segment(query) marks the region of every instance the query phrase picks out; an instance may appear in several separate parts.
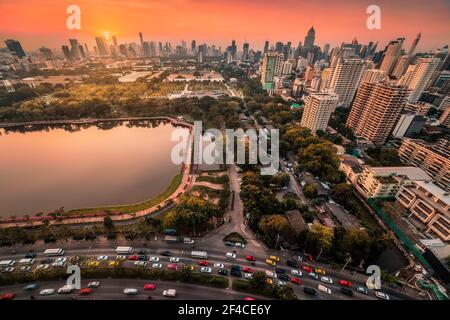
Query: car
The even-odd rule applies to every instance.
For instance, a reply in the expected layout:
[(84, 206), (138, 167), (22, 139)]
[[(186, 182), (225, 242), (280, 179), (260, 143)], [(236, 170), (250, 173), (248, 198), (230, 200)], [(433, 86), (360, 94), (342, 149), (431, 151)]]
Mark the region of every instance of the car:
[(180, 260), (180, 258), (178, 257), (170, 257), (169, 261), (173, 263), (178, 263)]
[(268, 258), (275, 262), (279, 262), (280, 260), (281, 259), (277, 256), (272, 255)]
[(318, 290), (322, 292), (330, 295), (332, 294), (331, 289), (330, 289), (327, 287), (319, 284), (318, 286)]
[(175, 289), (167, 289), (169, 290), (164, 290), (162, 294), (164, 295), (162, 296), (169, 297), (176, 297), (176, 293), (177, 293)]
[(128, 259), (134, 261), (138, 261), (139, 260), (139, 256), (135, 255), (131, 255), (133, 256), (128, 256)]
[(271, 271), (267, 270), (265, 272), (266, 276), (271, 278), (275, 279), (277, 278), (277, 274)]
[(142, 249), (138, 251), (138, 254), (141, 255), (146, 255), (147, 253), (147, 251), (143, 249)]
[(190, 271), (194, 271), (195, 269), (194, 265), (185, 265), (182, 267), (186, 270)]
[(22, 272), (27, 272), (31, 270), (31, 267), (29, 266), (23, 266), (18, 269)]
[(160, 260), (160, 258), (156, 256), (151, 256), (149, 259), (149, 261), (154, 262), (159, 262)]
[(231, 252), (227, 252), (226, 255), (227, 258), (236, 259), (236, 254)]
[(291, 274), (296, 276), (300, 277), (302, 276), (302, 272), (300, 270), (296, 269), (292, 269), (291, 272)]
[(164, 256), (168, 257), (172, 256), (172, 253), (169, 251), (165, 251), (161, 252), (161, 255)]
[(105, 261), (108, 260), (108, 256), (98, 256), (97, 260), (101, 261)]
[(302, 283), (300, 279), (295, 277), (291, 277), (291, 282), (297, 284), (297, 285), (301, 285), (301, 283)]
[(319, 277), (316, 273), (312, 272), (308, 274), (309, 277), (315, 280), (319, 280)]
[(266, 284), (269, 285), (273, 285), (273, 280), (271, 278), (267, 278), (265, 281)]
[(297, 255), (298, 256), (292, 256), (292, 259), (297, 262), (302, 262), (303, 260), (303, 258), (302, 257)]
[(282, 287), (288, 284), (287, 283), (287, 282), (283, 280), (279, 280), (278, 282), (278, 286)]
[(247, 256), (246, 257), (247, 262), (248, 261), (252, 261), (252, 262), (256, 261), (256, 258), (253, 256), (249, 255)]
[(290, 277), (286, 274), (278, 274), (278, 278), (283, 281), (289, 281), (290, 279)]
[(368, 295), (367, 294), (369, 293), (368, 288), (361, 286), (357, 286), (356, 289), (356, 291), (360, 293)]
[(46, 296), (51, 295), (55, 293), (55, 290), (53, 289), (44, 289), (42, 290), (41, 290), (39, 294), (42, 296)]
[(243, 243), (237, 242), (236, 241), (234, 245), (237, 247), (244, 248), (245, 248), (245, 244)]
[(244, 273), (244, 278), (249, 280), (253, 278), (253, 275), (250, 273)]
[(147, 267), (147, 262), (145, 261), (136, 261), (135, 260), (134, 265), (138, 267), (143, 267), (143, 268)]
[(29, 284), (25, 286), (23, 290), (26, 291), (31, 291), (35, 290), (39, 288), (39, 285), (37, 284), (32, 283), (34, 284)]
[(101, 283), (97, 281), (92, 281), (94, 282), (89, 282), (87, 286), (90, 288), (95, 288), (99, 287)]
[(89, 295), (94, 291), (90, 288), (82, 288), (81, 290), (80, 288), (79, 294), (82, 295)]
[(221, 268), (223, 269), (219, 269), (218, 271), (218, 275), (219, 274), (226, 276), (228, 275), (228, 270)]
[(318, 267), (316, 267), (314, 271), (319, 274), (324, 275), (326, 274), (325, 270), (322, 269)]
[[(98, 267), (100, 264), (100, 262), (98, 261), (89, 261), (87, 265), (90, 267)], [(56, 263), (55, 261), (54, 265)]]
[(201, 267), (200, 270), (201, 273), (212, 273), (212, 268), (208, 267)]
[(351, 287), (352, 285), (349, 281), (345, 280), (339, 280), (339, 284), (342, 286), (347, 287)]
[(329, 284), (333, 284), (333, 280), (329, 277), (323, 276), (320, 277), (321, 282), (323, 282)]
[(313, 267), (312, 267), (308, 265), (303, 265), (302, 267), (302, 271), (303, 270), (307, 272), (312, 273), (313, 271)]
[(129, 295), (134, 295), (138, 294), (139, 290), (138, 292), (138, 289), (134, 288), (125, 288), (123, 291), (124, 294)]
[(55, 261), (55, 262), (60, 263), (65, 263), (67, 260), (67, 258), (63, 257), (59, 257), (61, 258), (57, 258)]
[(315, 295), (316, 295), (316, 290), (312, 288), (308, 287), (304, 287), (303, 290), (306, 294)]
[(266, 261), (265, 261), (268, 265), (275, 266), (276, 266), (276, 262), (270, 259), (266, 259)]
[(3, 268), (2, 273), (10, 273), (14, 271), (16, 269), (13, 267), (8, 267), (4, 269)]
[(244, 267), (243, 270), (244, 273), (253, 273), (253, 269), (249, 267)]
[(80, 261), (81, 259), (81, 257), (79, 256), (73, 256), (69, 258), (70, 263), (71, 262), (75, 262), (75, 263)]
[(234, 247), (234, 243), (229, 241), (225, 241), (224, 244), (225, 246), (230, 247)]
[(352, 290), (347, 287), (341, 287), (341, 293), (342, 293), (348, 296), (353, 296), (354, 294)]
[(189, 238), (184, 238), (183, 242), (185, 243), (183, 244), (191, 244), (191, 245), (195, 243), (195, 241), (193, 239)]
[(278, 274), (285, 274), (286, 272), (286, 270), (282, 268), (275, 268), (275, 272)]
[(143, 290), (155, 290), (156, 288), (156, 284), (152, 283), (146, 283), (143, 288), (145, 289)]
[(167, 265), (168, 269), (172, 270), (176, 270), (178, 269), (178, 265), (173, 263)]
[(375, 291), (376, 298), (377, 296), (380, 299), (386, 300), (390, 300), (389, 294), (388, 296), (386, 293), (379, 291)]
[(296, 262), (289, 260), (287, 260), (287, 266), (295, 268), (299, 267), (298, 266)]
[(58, 293), (61, 294), (66, 294), (71, 293), (74, 289), (75, 288), (71, 285), (64, 285), (64, 286), (58, 289)]
[(128, 258), (124, 255), (117, 255), (116, 258), (116, 260), (125, 260)]
[(208, 261), (204, 260), (202, 260), (197, 263), (201, 266), (208, 266), (209, 265)]
[(164, 266), (160, 263), (153, 263), (152, 266), (152, 268), (156, 269), (160, 269)]
[(222, 269), (225, 268), (224, 265), (225, 264), (219, 263), (214, 263), (213, 267), (214, 265), (214, 268)]
[(31, 251), (30, 250), (27, 254), (26, 252), (25, 258), (29, 259), (33, 259), (36, 258), (37, 254), (35, 252)]
[(251, 297), (244, 297), (244, 300), (250, 301), (257, 300), (255, 298)]
[(108, 264), (108, 266), (112, 267), (116, 267), (120, 265), (120, 262), (118, 261), (110, 261)]
[(139, 261), (148, 261), (149, 259), (147, 255), (139, 255), (137, 259)]
[(233, 276), (237, 277), (241, 277), (241, 271), (236, 269), (231, 269), (230, 274)]
[(15, 293), (5, 293), (1, 295), (0, 296), (0, 300), (11, 300), (15, 298)]

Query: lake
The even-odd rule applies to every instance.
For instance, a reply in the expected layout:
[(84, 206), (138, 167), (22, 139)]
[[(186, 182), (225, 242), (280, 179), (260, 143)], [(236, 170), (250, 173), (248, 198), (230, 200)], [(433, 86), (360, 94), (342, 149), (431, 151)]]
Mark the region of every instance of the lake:
[(0, 217), (32, 215), (41, 212), (47, 213), (63, 207), (67, 210), (78, 208), (136, 203), (144, 201), (164, 191), (175, 175), (181, 171), (181, 166), (173, 164), (170, 157), (172, 147), (178, 142), (171, 142), (171, 134), (175, 128), (172, 124), (160, 121), (141, 121), (137, 122), (107, 122), (90, 125), (43, 126), (30, 128), (0, 129)]

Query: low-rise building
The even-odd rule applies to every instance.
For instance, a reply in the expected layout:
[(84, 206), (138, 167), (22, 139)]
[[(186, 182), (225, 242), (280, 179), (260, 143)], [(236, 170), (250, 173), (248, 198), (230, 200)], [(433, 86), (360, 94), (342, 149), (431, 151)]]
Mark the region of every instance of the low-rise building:
[(363, 172), (364, 168), (364, 162), (357, 158), (352, 156), (346, 155), (344, 155), (340, 164), (339, 170), (343, 172), (346, 176), (348, 181), (354, 184), (356, 183), (361, 173)]
[(360, 175), (355, 185), (356, 190), (366, 198), (394, 198), (402, 186), (406, 185), (410, 185), (415, 181), (430, 181), (433, 179), (423, 170), (416, 167), (366, 167)]
[(397, 201), (396, 203), (405, 209), (407, 209), (409, 213), (409, 217), (413, 217), (428, 227), (426, 232), (438, 237), (445, 241), (450, 241), (450, 197), (449, 193), (440, 188), (436, 185), (432, 183), (423, 181), (417, 181), (412, 184), (402, 186), (396, 197)]

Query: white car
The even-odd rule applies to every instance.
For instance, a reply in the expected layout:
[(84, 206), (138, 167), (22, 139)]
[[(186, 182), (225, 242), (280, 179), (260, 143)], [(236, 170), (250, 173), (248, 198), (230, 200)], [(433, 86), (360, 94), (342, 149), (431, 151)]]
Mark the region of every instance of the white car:
[(265, 273), (268, 278), (271, 278), (276, 279), (277, 277), (276, 273), (275, 273), (271, 271), (266, 270)]
[(292, 269), (291, 272), (291, 274), (299, 277), (302, 277), (302, 272), (300, 270), (296, 269)]
[(225, 268), (224, 264), (220, 263), (214, 263), (214, 268), (223, 269)]
[(178, 257), (170, 257), (169, 261), (173, 263), (178, 263), (180, 260), (180, 258)]
[(330, 289), (325, 286), (319, 284), (318, 286), (318, 290), (322, 292), (330, 295), (332, 294), (331, 289)]
[(300, 256), (294, 256), (292, 257), (294, 261), (301, 262), (303, 261), (303, 258)]
[(66, 294), (71, 293), (74, 289), (75, 288), (71, 285), (64, 285), (64, 286), (58, 289), (58, 293), (61, 294)]
[(108, 256), (100, 256), (96, 259), (100, 261), (104, 261), (108, 260)]
[(386, 300), (390, 300), (389, 294), (388, 296), (386, 293), (379, 291), (375, 291), (375, 295), (380, 299)]
[(235, 245), (236, 247), (245, 248), (245, 244), (243, 243), (236, 242)]
[(90, 288), (95, 288), (99, 287), (101, 283), (97, 281), (93, 282), (89, 282), (87, 286)]
[(187, 244), (192, 244), (190, 245), (194, 244), (195, 241), (193, 239), (189, 238), (184, 238), (184, 243)]
[(160, 259), (158, 258), (160, 257), (152, 256), (149, 258), (149, 261), (154, 262), (159, 262)]
[(203, 273), (212, 273), (212, 268), (208, 267), (201, 267), (200, 272)]
[(320, 278), (321, 282), (322, 282), (330, 284), (333, 284), (333, 280), (329, 277), (323, 276)]
[(126, 260), (127, 258), (127, 256), (125, 255), (117, 255), (116, 258), (116, 260)]
[(125, 288), (123, 291), (124, 294), (129, 295), (134, 295), (138, 294), (138, 289), (134, 288)]
[(245, 279), (249, 279), (249, 280), (253, 278), (253, 275), (250, 273), (244, 273), (244, 277)]
[(147, 267), (147, 262), (143, 261), (135, 261), (134, 264), (135, 266), (144, 267), (144, 268)]
[(20, 271), (23, 272), (27, 272), (31, 270), (31, 267), (29, 266), (22, 266), (21, 268), (20, 266)]
[(227, 258), (235, 259), (236, 258), (236, 254), (231, 252), (227, 252), (226, 255)]
[(66, 262), (60, 261), (56, 261), (52, 263), (52, 266), (57, 267), (63, 267), (65, 263)]
[(55, 293), (55, 290), (53, 289), (44, 289), (42, 290), (41, 290), (39, 294), (42, 296), (44, 296), (51, 295)]
[(163, 296), (170, 297), (176, 297), (176, 290), (174, 289), (167, 289), (169, 290), (164, 290), (163, 292)]
[(278, 282), (278, 286), (280, 286), (281, 287), (286, 285), (288, 283), (285, 281), (279, 280)]
[(67, 258), (63, 257), (59, 257), (61, 258), (57, 258), (55, 261), (55, 262), (64, 263), (67, 261)]
[(10, 267), (6, 268), (3, 270), (2, 269), (2, 273), (9, 273), (14, 271), (14, 267)]
[(152, 266), (152, 268), (156, 269), (160, 269), (164, 266), (160, 263), (153, 263)]

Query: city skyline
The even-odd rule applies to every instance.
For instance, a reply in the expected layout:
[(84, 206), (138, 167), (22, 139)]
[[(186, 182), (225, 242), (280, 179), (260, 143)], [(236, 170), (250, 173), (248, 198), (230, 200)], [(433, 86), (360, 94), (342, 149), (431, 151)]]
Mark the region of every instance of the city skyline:
[[(330, 43), (332, 48), (355, 38), (361, 43), (378, 40), (379, 47), (398, 37), (406, 37), (405, 46), (410, 46), (417, 34), (422, 32), (422, 38), (417, 47), (417, 52), (424, 52), (442, 47), (446, 44), (450, 27), (446, 23), (450, 18), (449, 3), (441, 0), (428, 1), (425, 7), (421, 4), (414, 5), (413, 10), (404, 10), (406, 1), (398, 1), (394, 4), (379, 0), (382, 25), (381, 30), (369, 30), (366, 25), (367, 13), (367, 4), (347, 0), (338, 4), (326, 2), (319, 5), (308, 1), (300, 3), (286, 0), (281, 4), (274, 4), (267, 1), (247, 1), (238, 5), (232, 1), (226, 7), (216, 1), (170, 1), (164, 2), (133, 0), (126, 3), (110, 0), (86, 1), (82, 0), (77, 2), (81, 9), (81, 30), (68, 31), (64, 23), (68, 15), (65, 10), (70, 3), (63, 1), (45, 0), (49, 5), (35, 5), (36, 0), (26, 1), (19, 0), (13, 3), (0, 3), (0, 20), (2, 24), (0, 34), (1, 43), (10, 38), (21, 40), (25, 50), (36, 50), (43, 44), (52, 48), (60, 48), (61, 43), (70, 38), (76, 38), (81, 42), (94, 46), (96, 36), (106, 33), (117, 36), (120, 42), (138, 42), (138, 33), (143, 32), (147, 41), (157, 41), (178, 43), (182, 40), (211, 43), (224, 47), (233, 39), (240, 44), (248, 41), (251, 47), (262, 49), (266, 40), (272, 43), (279, 41), (292, 41), (295, 46), (300, 40), (303, 44), (304, 37), (312, 25), (316, 31), (315, 43), (322, 47), (326, 43)], [(156, 19), (148, 19), (150, 9)], [(352, 12), (352, 19), (348, 19), (347, 12)], [(432, 10), (434, 19), (428, 18)], [(240, 27), (244, 21), (246, 28)], [(207, 20), (208, 27), (204, 28)], [(173, 11), (175, 5), (177, 10)]]

